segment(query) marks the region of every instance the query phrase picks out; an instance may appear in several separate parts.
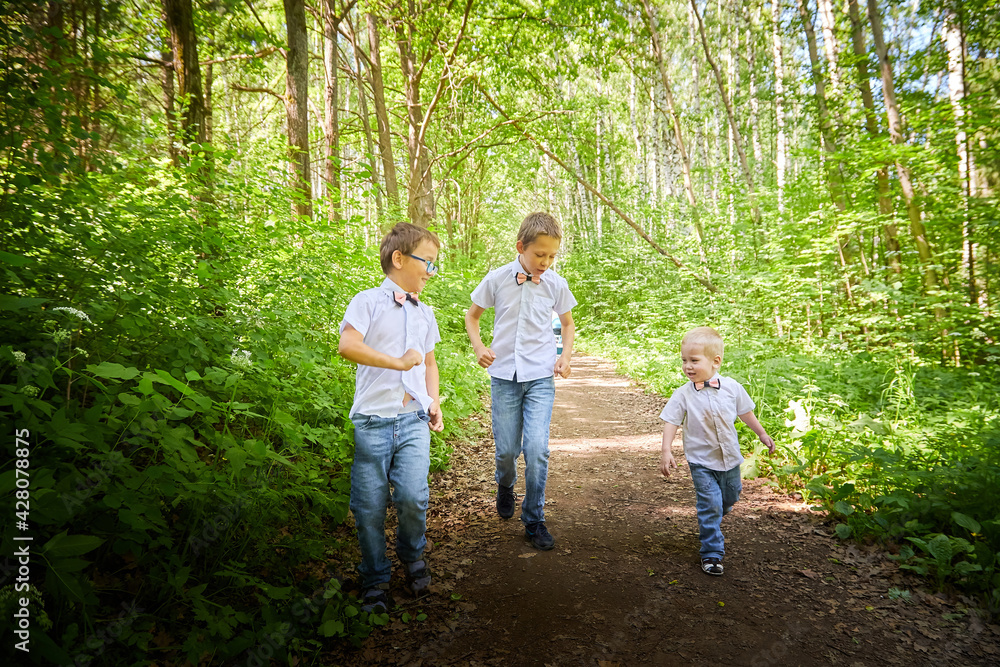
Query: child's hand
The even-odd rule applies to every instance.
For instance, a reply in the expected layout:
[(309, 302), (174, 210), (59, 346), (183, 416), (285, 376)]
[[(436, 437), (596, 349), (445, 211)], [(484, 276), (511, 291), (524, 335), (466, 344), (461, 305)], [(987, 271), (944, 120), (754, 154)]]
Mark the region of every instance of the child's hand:
[(415, 349), (410, 348), (399, 359), (401, 366), (398, 370), (407, 371), (423, 362), (425, 356)]
[(484, 346), (482, 348), (475, 350), (478, 364), (484, 368), (488, 368), (496, 358), (495, 354), (491, 349)]
[(768, 434), (764, 433), (763, 435), (759, 436), (760, 441), (767, 447), (769, 454), (773, 454), (775, 450), (775, 444), (772, 438)]
[(565, 378), (569, 377), (571, 370), (570, 359), (560, 356), (557, 361), (554, 368), (554, 372)]
[(443, 414), (441, 410), (439, 401), (434, 401), (429, 408), (428, 413), (430, 417), (429, 429), (433, 431), (439, 432), (443, 430)]
[(676, 461), (672, 453), (668, 451), (661, 454), (661, 463), (660, 472), (666, 477), (670, 477), (670, 467), (677, 469)]

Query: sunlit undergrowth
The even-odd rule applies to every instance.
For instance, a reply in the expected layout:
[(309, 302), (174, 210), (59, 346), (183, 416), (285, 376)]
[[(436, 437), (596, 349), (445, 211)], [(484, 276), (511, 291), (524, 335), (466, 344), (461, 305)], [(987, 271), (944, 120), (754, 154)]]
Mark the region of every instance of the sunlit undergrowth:
[[(0, 375), (0, 415), (7, 461), (24, 460), (0, 473), (0, 505), (8, 518), (22, 511), (25, 528), (6, 520), (1, 538), (8, 544), (15, 534), (32, 536), (31, 580), (45, 593), (32, 596), (32, 654), (50, 663), (131, 664), (140, 657), (182, 662), (250, 660), (266, 653), (281, 659), (330, 639), (356, 641), (388, 617), (363, 615), (338, 580), (354, 573), (328, 571), (324, 564), (343, 547), (330, 534), (347, 519), (353, 440), (348, 413), (354, 394), (354, 367), (337, 356), (338, 324), (353, 293), (381, 283), (376, 247), (348, 233), (274, 214), (241, 216), (241, 191), (219, 189), (212, 225), (200, 225), (182, 185), (154, 167), (93, 177), (85, 189), (27, 189), (6, 201), (11, 240), (30, 254), (3, 253), (5, 264)], [(438, 281), (424, 296), (438, 310), (443, 341), (437, 350), (447, 428), (432, 438), (432, 470), (447, 468), (452, 445), (470, 436), (465, 418), (480, 408), (484, 379), (464, 349), (462, 320), (447, 313), (472, 290), (467, 281), (459, 277)], [(17, 604), (9, 577), (0, 583), (0, 610), (10, 615)], [(273, 210), (288, 211), (287, 193), (279, 191)]]

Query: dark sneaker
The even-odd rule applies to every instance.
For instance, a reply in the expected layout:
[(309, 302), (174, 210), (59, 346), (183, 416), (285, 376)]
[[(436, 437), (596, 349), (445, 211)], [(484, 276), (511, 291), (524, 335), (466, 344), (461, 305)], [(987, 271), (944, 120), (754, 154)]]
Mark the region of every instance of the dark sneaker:
[(419, 597), (427, 593), (431, 582), (431, 574), (425, 560), (421, 560), (405, 564), (406, 584), (406, 588), (414, 595)]
[(707, 574), (715, 576), (722, 576), (724, 572), (724, 568), (720, 559), (712, 557), (701, 560), (702, 570)]
[(513, 487), (505, 487), (498, 484), (496, 503), (497, 514), (502, 518), (507, 519), (512, 517), (515, 510), (516, 498)]
[(542, 550), (551, 550), (554, 546), (554, 539), (547, 529), (543, 521), (531, 524), (526, 524), (525, 529), (525, 536), (535, 548)]
[(361, 611), (372, 613), (387, 613), (389, 606), (388, 592), (389, 588), (389, 583), (383, 583), (371, 588), (364, 589), (361, 599), (362, 604)]

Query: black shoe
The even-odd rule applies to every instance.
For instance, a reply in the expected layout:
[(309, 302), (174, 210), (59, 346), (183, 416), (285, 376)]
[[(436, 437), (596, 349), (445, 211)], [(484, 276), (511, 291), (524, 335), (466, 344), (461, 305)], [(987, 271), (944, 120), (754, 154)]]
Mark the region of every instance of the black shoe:
[(387, 613), (389, 606), (388, 592), (389, 588), (389, 583), (384, 583), (373, 587), (364, 589), (361, 599), (362, 604), (361, 611), (372, 613)]
[(554, 546), (554, 539), (545, 526), (543, 521), (525, 525), (525, 536), (535, 548), (542, 550), (551, 550)]
[(429, 569), (425, 560), (421, 560), (405, 564), (406, 587), (413, 595), (418, 597), (427, 593), (431, 582), (431, 574)]
[(505, 487), (498, 484), (496, 503), (497, 514), (502, 518), (507, 519), (512, 517), (515, 510), (516, 498), (513, 487)]

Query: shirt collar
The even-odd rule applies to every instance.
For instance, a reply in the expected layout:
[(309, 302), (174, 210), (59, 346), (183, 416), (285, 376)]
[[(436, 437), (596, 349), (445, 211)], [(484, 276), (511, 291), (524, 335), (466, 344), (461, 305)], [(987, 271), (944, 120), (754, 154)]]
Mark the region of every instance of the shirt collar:
[[(523, 273), (528, 276), (527, 270), (523, 266), (520, 260), (520, 254), (514, 257), (513, 262), (509, 265), (511, 269), (511, 275), (515, 276), (519, 273)], [(544, 274), (538, 277), (540, 281), (544, 281)]]
[(390, 278), (386, 277), (382, 284), (379, 286), (383, 289), (390, 291), (407, 292), (399, 286), (393, 281)]

